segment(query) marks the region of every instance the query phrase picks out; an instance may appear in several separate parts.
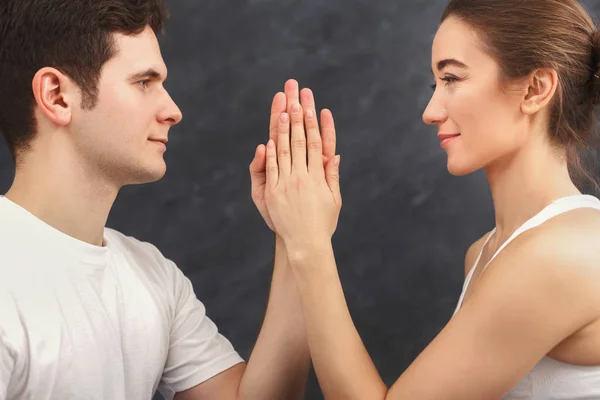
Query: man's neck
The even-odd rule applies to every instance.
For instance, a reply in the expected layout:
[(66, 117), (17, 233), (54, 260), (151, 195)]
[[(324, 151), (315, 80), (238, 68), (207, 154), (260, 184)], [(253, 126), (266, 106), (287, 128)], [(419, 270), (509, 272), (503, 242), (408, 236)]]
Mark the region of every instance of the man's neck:
[(34, 160), (28, 160), (22, 166), (17, 168), (13, 184), (5, 196), (10, 200), (28, 211), (47, 224), (64, 233), (75, 238), (93, 245), (104, 246), (103, 240), (104, 228), (110, 211), (118, 193), (118, 189), (107, 184), (103, 180), (87, 171), (84, 167), (76, 168), (66, 162), (59, 161), (50, 165)]

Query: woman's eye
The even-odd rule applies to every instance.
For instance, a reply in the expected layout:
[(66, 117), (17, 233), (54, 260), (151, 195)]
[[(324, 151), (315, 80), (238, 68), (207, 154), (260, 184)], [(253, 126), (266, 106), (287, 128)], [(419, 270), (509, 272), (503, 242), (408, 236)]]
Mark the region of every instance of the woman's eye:
[(456, 77), (448, 76), (445, 77), (440, 79), (443, 81), (447, 82), (446, 85), (449, 83), (454, 82), (458, 80)]
[[(459, 79), (453, 76), (446, 76), (442, 78), (439, 79), (446, 82), (445, 86), (453, 82), (459, 81), (457, 80)], [(436, 82), (431, 85), (432, 90), (435, 90), (437, 86)]]

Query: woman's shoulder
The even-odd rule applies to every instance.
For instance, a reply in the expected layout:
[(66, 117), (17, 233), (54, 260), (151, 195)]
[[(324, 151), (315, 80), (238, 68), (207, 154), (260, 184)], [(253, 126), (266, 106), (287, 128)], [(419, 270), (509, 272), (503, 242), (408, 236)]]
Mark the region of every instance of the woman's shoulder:
[(569, 258), (574, 256), (578, 259), (589, 257), (593, 260), (600, 260), (600, 252), (596, 251), (600, 242), (600, 209), (590, 208), (578, 208), (555, 216), (550, 219), (529, 232), (525, 232), (524, 236), (523, 245), (528, 245), (532, 246), (536, 249), (547, 252), (560, 258), (565, 257)]
[(546, 288), (561, 286), (573, 288), (590, 289), (597, 294), (596, 298), (600, 302), (600, 251), (598, 251), (600, 240), (600, 210), (591, 208), (581, 208), (565, 212), (551, 218), (535, 228), (530, 229), (517, 236), (497, 257), (490, 265), (495, 264), (496, 269), (505, 270), (513, 270), (516, 275), (524, 275), (531, 274), (534, 279), (541, 283), (546, 282)]
[[(600, 252), (597, 247), (600, 242), (600, 211), (593, 209), (575, 209), (550, 218), (537, 227), (529, 229), (515, 237), (489, 264), (478, 280), (469, 302), (478, 304), (478, 309), (488, 315), (507, 312), (503, 317), (511, 321), (522, 321), (528, 318), (533, 319), (532, 324), (547, 325), (549, 319), (564, 319), (568, 316), (569, 323), (556, 329), (566, 329), (573, 333), (585, 325), (600, 318)], [(512, 322), (510, 328), (518, 329)], [(478, 247), (474, 243), (473, 252)]]

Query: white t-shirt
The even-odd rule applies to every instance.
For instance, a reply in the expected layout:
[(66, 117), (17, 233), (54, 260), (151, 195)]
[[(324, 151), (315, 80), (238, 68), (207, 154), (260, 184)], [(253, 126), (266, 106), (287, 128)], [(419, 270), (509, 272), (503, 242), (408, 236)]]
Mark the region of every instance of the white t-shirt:
[(0, 195), (0, 400), (90, 399), (131, 400), (150, 400), (157, 389), (166, 399), (171, 399), (174, 393), (188, 389), (243, 361), (226, 338), (219, 334), (215, 325), (206, 315), (204, 306), (195, 296), (191, 283), (176, 266), (151, 245), (107, 228), (104, 234), (105, 247), (94, 246), (71, 237), (53, 228), (8, 199)]

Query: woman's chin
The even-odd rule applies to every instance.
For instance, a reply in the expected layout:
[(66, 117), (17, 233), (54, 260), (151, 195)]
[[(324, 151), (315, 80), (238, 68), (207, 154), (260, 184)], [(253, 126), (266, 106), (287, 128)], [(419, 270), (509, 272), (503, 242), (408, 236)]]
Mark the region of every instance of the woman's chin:
[(449, 173), (454, 176), (464, 176), (469, 174), (477, 170), (479, 168), (476, 168), (472, 165), (465, 163), (453, 162), (449, 159), (447, 164), (447, 168)]

